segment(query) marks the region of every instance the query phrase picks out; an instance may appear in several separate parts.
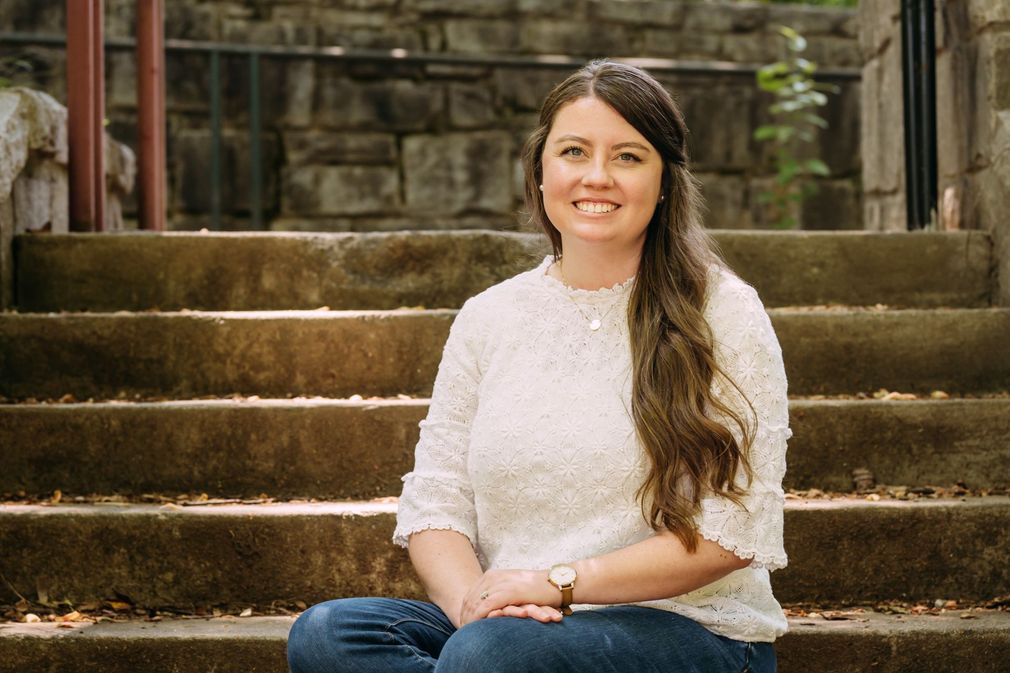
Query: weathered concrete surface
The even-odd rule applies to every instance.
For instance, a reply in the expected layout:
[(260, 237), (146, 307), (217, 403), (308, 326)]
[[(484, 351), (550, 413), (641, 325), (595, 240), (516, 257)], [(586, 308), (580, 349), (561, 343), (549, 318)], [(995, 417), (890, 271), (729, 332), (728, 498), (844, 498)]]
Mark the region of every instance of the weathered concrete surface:
[[(110, 673), (133, 673), (141, 669), (169, 670), (175, 673), (196, 673), (212, 669), (221, 673), (286, 673), (285, 648), (293, 617), (255, 617), (251, 618), (133, 623), (75, 624), (72, 629), (57, 628), (55, 624), (0, 624), (0, 659), (3, 672), (34, 670), (45, 664), (52, 672), (101, 670)], [(790, 619), (790, 632), (775, 643), (781, 673), (867, 673), (904, 673), (921, 669), (924, 661), (935, 673), (961, 673), (978, 670), (978, 662), (985, 662), (987, 673), (1010, 673), (1010, 618), (1004, 613), (984, 612), (967, 621), (956, 614), (937, 616), (889, 616), (872, 613), (861, 616), (857, 621)]]
[[(103, 311), (161, 309), (247, 310), (313, 308), (325, 305), (335, 309), (394, 308), (399, 306), (458, 307), (469, 297), (498, 282), (535, 266), (550, 251), (545, 238), (535, 234), (481, 232), (330, 234), (166, 234), (140, 233), (94, 236), (78, 235), (16, 238), (19, 311)], [(713, 232), (731, 267), (757, 288), (767, 306), (824, 304), (982, 307), (990, 305), (991, 240), (983, 232), (915, 233), (827, 232)]]
[(880, 388), (905, 392), (927, 393), (937, 389), (951, 392), (1000, 391), (1010, 388), (1010, 351), (1006, 347), (1006, 335), (1010, 333), (1010, 309), (946, 309), (890, 311), (815, 311), (799, 309), (773, 309), (769, 312), (782, 349), (791, 393), (799, 395), (838, 392), (874, 391)]
[[(0, 507), (0, 570), (11, 584), (0, 587), (0, 602), (17, 600), (11, 589), (30, 597), (41, 588), (52, 600), (86, 601), (123, 594), (143, 606), (217, 603), (266, 603), (280, 599), (313, 602), (334, 597), (360, 595), (422, 595), (404, 551), (390, 544), (396, 504), (320, 503), (178, 507), (97, 505), (13, 506)], [(790, 556), (790, 567), (772, 574), (776, 596), (783, 601), (859, 602), (900, 598), (909, 600), (960, 599), (982, 600), (1004, 593), (1010, 579), (1010, 529), (1006, 526), (1010, 497), (956, 501), (788, 501), (786, 508), (786, 548)]]
[[(317, 311), (205, 313), (63, 314), (0, 314), (0, 394), (15, 398), (64, 396), (114, 398), (122, 392), (174, 397), (234, 394), (352, 396), (429, 395), (454, 312), (449, 309), (339, 312)], [(884, 388), (906, 392), (986, 392), (1010, 389), (1010, 349), (1006, 349), (1006, 336), (1010, 331), (1010, 309), (953, 309), (880, 311), (771, 309), (772, 321), (782, 347), (791, 394), (851, 393)]]
[(59, 397), (69, 392), (81, 398), (100, 396), (112, 398), (124, 390), (159, 396), (188, 397), (204, 394), (252, 394), (278, 396), (305, 394), (329, 396), (419, 394), (429, 393), (455, 311), (448, 310), (347, 312), (198, 313), (152, 314), (0, 315), (0, 371), (4, 371), (2, 395)]
[(82, 404), (46, 406), (0, 406), (0, 492), (44, 493), (59, 488), (65, 493), (91, 493), (207, 492), (216, 495), (255, 497), (263, 492), (275, 497), (366, 498), (400, 494), (400, 477), (410, 469), (419, 432), (418, 423), (427, 413), (428, 399), (368, 401), (304, 400), (167, 402), (152, 404)]
[(852, 488), (852, 469), (870, 468), (879, 483), (893, 485), (950, 485), (960, 480), (973, 488), (1010, 485), (1010, 399), (952, 399), (897, 402), (833, 400), (815, 401), (796, 400), (790, 403), (790, 424), (795, 434), (789, 441), (785, 486), (799, 489), (814, 488), (848, 490)]
[[(367, 498), (399, 494), (401, 475), (410, 470), (419, 430), (417, 424), (427, 413), (428, 399), (353, 402), (344, 400), (180, 401), (134, 404), (0, 405), (0, 492), (49, 493), (59, 488), (64, 495), (90, 493), (206, 492), (218, 496), (255, 497), (263, 492), (276, 497)], [(852, 469), (863, 466), (873, 471), (879, 483), (898, 485), (950, 485), (961, 479), (973, 488), (1010, 485), (1010, 399), (900, 402), (864, 401), (793, 401), (786, 487), (850, 490)]]

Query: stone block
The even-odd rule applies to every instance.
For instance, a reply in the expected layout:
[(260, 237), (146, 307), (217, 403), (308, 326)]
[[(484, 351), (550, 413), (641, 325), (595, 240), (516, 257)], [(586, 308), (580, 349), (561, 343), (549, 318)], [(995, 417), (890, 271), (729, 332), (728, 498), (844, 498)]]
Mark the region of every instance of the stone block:
[(323, 46), (341, 46), (368, 49), (403, 49), (415, 51), (423, 50), (424, 40), (423, 34), (419, 30), (412, 28), (395, 28), (387, 25), (381, 28), (358, 28), (339, 25), (322, 25), (320, 29), (319, 43)]
[(752, 126), (751, 121), (756, 93), (748, 81), (738, 86), (726, 85), (682, 90), (680, 98), (687, 125), (691, 132), (688, 138), (689, 151), (695, 166), (701, 171), (730, 171), (745, 170), (753, 165), (754, 147), (751, 140)]
[(901, 76), (900, 51), (896, 45), (892, 45), (881, 57), (864, 66), (861, 90), (861, 111), (862, 127), (860, 135), (860, 149), (863, 160), (863, 186), (865, 194), (894, 193), (904, 189), (903, 133), (903, 114), (901, 97), (896, 95), (902, 88)]
[(616, 56), (631, 54), (637, 51), (639, 40), (639, 32), (626, 26), (610, 23), (605, 24), (595, 22), (585, 23), (554, 19), (536, 19), (526, 18), (521, 22), (520, 39), (520, 48), (524, 53), (577, 55), (591, 57)]
[(453, 19), (444, 21), (445, 47), (447, 51), (462, 53), (506, 53), (518, 51), (519, 43), (518, 26), (514, 20), (494, 19)]
[(766, 33), (756, 34), (729, 34), (722, 37), (720, 59), (740, 63), (746, 63), (763, 64), (779, 60), (786, 55), (786, 44), (784, 38), (778, 34)]
[(290, 215), (346, 215), (376, 213), (395, 211), (399, 205), (399, 172), (395, 167), (375, 166), (306, 166), (284, 170), (284, 190), (282, 204), (283, 212)]
[(979, 31), (993, 24), (1010, 22), (1010, 4), (1003, 0), (966, 0), (970, 18), (975, 30)]
[(855, 10), (827, 8), (799, 5), (771, 5), (769, 9), (768, 21), (769, 25), (776, 29), (780, 25), (789, 26), (805, 37), (811, 37), (817, 35), (829, 35), (839, 33), (843, 24), (854, 14)]
[(682, 24), (684, 15), (684, 4), (677, 2), (671, 2), (660, 0), (591, 0), (588, 5), (588, 13), (591, 21), (601, 21), (627, 23), (663, 28), (677, 28)]
[[(209, 212), (211, 208), (211, 133), (207, 129), (181, 131), (175, 135), (169, 147), (169, 164), (175, 177), (171, 196), (172, 208), (187, 212)], [(221, 155), (221, 212), (248, 212), (250, 205), (250, 149), (248, 133), (224, 129), (222, 136)], [(263, 185), (261, 191), (261, 205), (266, 213), (277, 209), (278, 182), (275, 168), (279, 158), (279, 144), (275, 136), (266, 133), (262, 138)]]
[(316, 87), (316, 62), (311, 59), (287, 61), (282, 66), (285, 72), (283, 121), (285, 126), (304, 127), (311, 125), (312, 121), (312, 113)]
[(688, 3), (685, 8), (683, 28), (685, 32), (729, 33), (733, 28), (732, 12), (720, 5), (701, 3)]
[(400, 4), (400, 11), (415, 12), (422, 14), (455, 15), (470, 17), (491, 17), (504, 16), (513, 12), (516, 7), (516, 0), (404, 0)]
[(394, 164), (397, 156), (396, 138), (393, 134), (371, 133), (332, 133), (310, 130), (284, 132), (283, 136), (286, 166), (294, 168), (315, 164)]
[(233, 43), (269, 45), (316, 45), (316, 33), (315, 26), (297, 23), (292, 21), (261, 21), (226, 18), (222, 20), (221, 41)]
[(65, 8), (66, 4), (64, 0), (4, 0), (0, 5), (0, 25), (7, 31), (30, 33), (56, 33), (65, 32)]
[(900, 5), (890, 0), (860, 0), (858, 11), (858, 31), (860, 46), (864, 61), (869, 60), (877, 55), (890, 44), (894, 43), (900, 51)]
[(655, 56), (665, 56), (688, 59), (721, 59), (721, 50), (722, 38), (719, 34), (709, 33), (681, 32), (657, 29), (645, 29), (644, 34), (644, 42), (643, 51)]
[(441, 85), (404, 80), (358, 81), (328, 74), (317, 77), (322, 82), (317, 90), (318, 101), (315, 114), (317, 124), (330, 128), (355, 129), (373, 129), (387, 131), (417, 131), (427, 129), (443, 110), (443, 89)]
[(895, 193), (887, 194), (865, 192), (863, 202), (863, 228), (868, 231), (887, 232), (907, 232), (907, 217), (904, 191)]
[(528, 16), (528, 15), (566, 17), (570, 19), (578, 19), (587, 16), (587, 0), (518, 0), (518, 10), (521, 15)]
[(478, 132), (437, 135), (418, 135), (406, 137), (403, 142), (403, 159), (406, 205), (410, 212), (456, 214), (473, 211), (507, 214), (512, 206), (511, 187), (511, 144), (508, 134), (503, 132)]
[(705, 226), (710, 229), (726, 229), (743, 230), (752, 228), (748, 211), (745, 205), (747, 186), (746, 178), (740, 175), (727, 175), (716, 173), (696, 173), (695, 175), (702, 183), (702, 194), (705, 200), (706, 209), (703, 214)]
[(840, 180), (815, 180), (817, 191), (801, 203), (801, 228), (805, 230), (857, 230), (863, 228), (862, 217), (862, 204), (855, 179), (842, 179)]
[(819, 36), (809, 40), (807, 49), (804, 56), (822, 67), (861, 67), (864, 61), (857, 42), (848, 37), (824, 36)]
[(499, 105), (521, 111), (539, 111), (545, 97), (553, 88), (564, 79), (566, 75), (565, 71), (545, 70), (538, 70), (500, 69), (495, 72), (494, 79)]
[(989, 96), (993, 110), (1010, 110), (1010, 30), (1006, 34), (993, 36), (988, 56), (989, 63), (984, 66), (989, 76)]
[(456, 128), (469, 129), (491, 126), (496, 122), (498, 117), (494, 105), (492, 93), (489, 86), (485, 84), (449, 83), (448, 90), (449, 120), (452, 126)]

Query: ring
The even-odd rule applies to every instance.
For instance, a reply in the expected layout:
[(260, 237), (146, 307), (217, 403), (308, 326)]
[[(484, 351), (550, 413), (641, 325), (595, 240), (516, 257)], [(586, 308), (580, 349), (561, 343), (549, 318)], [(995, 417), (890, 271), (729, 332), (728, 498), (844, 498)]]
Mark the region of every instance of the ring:
[(480, 598), (481, 600), (485, 600), (487, 599), (489, 594), (487, 591), (483, 591), (482, 593), (481, 591)]

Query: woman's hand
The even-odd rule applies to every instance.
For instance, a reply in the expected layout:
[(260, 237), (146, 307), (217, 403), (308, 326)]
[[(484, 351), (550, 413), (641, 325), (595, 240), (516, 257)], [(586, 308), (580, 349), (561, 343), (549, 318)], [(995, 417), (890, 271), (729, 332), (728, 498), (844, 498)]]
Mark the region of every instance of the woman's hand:
[(555, 604), (560, 605), (560, 592), (547, 581), (547, 572), (530, 570), (490, 570), (485, 572), (477, 583), (471, 587), (463, 599), (460, 615), (460, 626), (487, 617), (509, 616), (534, 618), (540, 621), (555, 621), (552, 613), (561, 614), (553, 608)]

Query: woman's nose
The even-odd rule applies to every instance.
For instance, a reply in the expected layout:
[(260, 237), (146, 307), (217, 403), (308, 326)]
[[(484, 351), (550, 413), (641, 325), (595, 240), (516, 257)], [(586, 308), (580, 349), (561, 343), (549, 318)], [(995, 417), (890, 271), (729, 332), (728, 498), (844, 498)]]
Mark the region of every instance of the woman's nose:
[(613, 181), (605, 162), (601, 161), (593, 161), (587, 166), (587, 170), (583, 177), (582, 182), (584, 186), (601, 187), (608, 187), (612, 185)]

